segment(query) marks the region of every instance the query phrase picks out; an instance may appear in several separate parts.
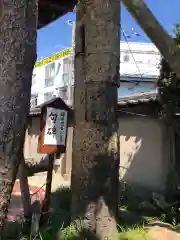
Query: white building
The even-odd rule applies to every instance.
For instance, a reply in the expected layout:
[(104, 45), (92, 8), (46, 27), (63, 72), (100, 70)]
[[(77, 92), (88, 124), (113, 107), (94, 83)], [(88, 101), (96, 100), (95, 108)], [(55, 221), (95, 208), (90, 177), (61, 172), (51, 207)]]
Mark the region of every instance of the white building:
[[(121, 57), (120, 61), (121, 63), (120, 67), (121, 85), (118, 91), (118, 96), (130, 95), (136, 93), (146, 92), (151, 91), (156, 89), (156, 84), (159, 74), (159, 65), (161, 57), (158, 50), (153, 44), (149, 43), (132, 43), (121, 42)], [(62, 97), (70, 106), (73, 100), (73, 91), (74, 77), (73, 70), (72, 51), (70, 47), (48, 58), (42, 60), (36, 63), (33, 73), (32, 82), (31, 95), (32, 93), (31, 102), (31, 107), (33, 108), (38, 105), (48, 100), (54, 96), (54, 95)]]
[[(72, 51), (71, 48), (66, 48), (68, 49), (63, 50), (48, 58), (43, 59), (38, 62), (36, 62), (35, 67), (33, 71), (32, 81), (31, 94), (31, 108), (33, 108), (52, 98), (54, 96), (61, 96), (65, 101), (72, 100), (67, 98), (70, 91), (67, 87), (69, 84), (69, 80), (71, 79), (70, 83), (73, 84), (73, 78), (72, 69), (71, 71), (73, 64), (71, 54)], [(73, 92), (73, 87), (72, 90)]]
[(118, 96), (130, 95), (136, 93), (140, 93), (152, 91), (156, 89), (158, 79), (160, 71), (160, 64), (161, 56), (158, 50), (153, 43), (138, 43), (132, 42), (128, 43), (124, 42), (121, 42), (121, 56), (120, 63), (121, 61), (120, 70), (120, 79), (121, 77), (120, 87), (118, 90)]

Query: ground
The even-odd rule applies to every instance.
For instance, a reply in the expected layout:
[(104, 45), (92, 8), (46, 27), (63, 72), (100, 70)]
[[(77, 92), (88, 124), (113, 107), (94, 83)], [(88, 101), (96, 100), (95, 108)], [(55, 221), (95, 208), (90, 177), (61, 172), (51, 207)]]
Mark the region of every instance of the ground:
[(120, 235), (120, 240), (179, 240), (180, 238), (180, 234), (177, 233), (173, 231), (171, 231), (165, 228), (159, 228), (154, 227), (147, 230), (145, 230), (137, 228), (135, 229), (124, 232), (123, 231)]
[[(159, 225), (155, 223), (155, 227), (150, 227), (148, 223), (157, 222), (166, 222), (166, 214), (155, 211), (146, 204), (146, 209), (140, 210), (138, 206), (142, 205), (141, 199), (137, 198), (131, 190), (128, 189), (121, 191), (121, 195), (119, 211), (119, 219), (118, 226), (120, 231), (119, 236), (121, 240), (180, 240), (180, 234), (177, 232), (180, 232), (180, 216), (175, 216), (179, 222), (173, 225), (168, 225), (161, 227), (156, 227)], [(53, 239), (58, 240), (70, 240), (81, 239), (73, 234), (71, 227), (68, 227), (70, 216), (70, 190), (66, 187), (58, 189), (58, 177), (56, 176), (53, 180), (52, 203), (52, 207), (53, 211), (52, 215), (50, 219), (50, 224), (46, 226), (40, 230), (42, 235), (43, 240), (49, 240)], [(23, 214), (22, 210), (20, 194), (20, 189), (19, 182), (17, 179), (13, 190), (12, 199), (8, 215), (8, 222), (15, 222), (16, 217)], [(43, 177), (37, 176), (29, 180), (30, 185), (30, 189), (33, 199), (39, 199), (41, 202), (44, 198), (45, 188), (45, 174)], [(16, 225), (16, 231), (13, 232), (8, 230), (8, 234), (15, 236), (17, 230), (19, 225)]]
[[(16, 180), (13, 190), (12, 194), (11, 203), (9, 208), (8, 215), (7, 217), (8, 221), (15, 221), (18, 217), (23, 216), (23, 210), (21, 202), (21, 198), (20, 185), (19, 180)], [(45, 191), (45, 187), (41, 188), (40, 188), (34, 184), (35, 185), (29, 185), (30, 192), (32, 201), (36, 200), (40, 200), (42, 203), (42, 201), (44, 198)]]
[(150, 229), (148, 234), (146, 235), (150, 238), (148, 239), (151, 240), (151, 239), (154, 240), (179, 240), (180, 238), (180, 234), (176, 233), (175, 231), (171, 231), (165, 228), (154, 228)]

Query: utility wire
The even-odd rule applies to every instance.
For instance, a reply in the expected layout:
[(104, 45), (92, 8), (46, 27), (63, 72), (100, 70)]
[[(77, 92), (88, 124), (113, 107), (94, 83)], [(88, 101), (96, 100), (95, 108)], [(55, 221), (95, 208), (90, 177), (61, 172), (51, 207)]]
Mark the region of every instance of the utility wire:
[[(142, 81), (144, 80), (141, 72), (136, 61), (132, 51), (131, 50), (130, 46), (125, 34), (124, 30), (123, 30), (121, 26), (121, 30), (124, 38), (128, 46), (129, 52), (131, 53), (132, 57), (137, 69), (139, 74)], [(137, 84), (135, 85), (139, 84), (139, 81), (136, 81)]]

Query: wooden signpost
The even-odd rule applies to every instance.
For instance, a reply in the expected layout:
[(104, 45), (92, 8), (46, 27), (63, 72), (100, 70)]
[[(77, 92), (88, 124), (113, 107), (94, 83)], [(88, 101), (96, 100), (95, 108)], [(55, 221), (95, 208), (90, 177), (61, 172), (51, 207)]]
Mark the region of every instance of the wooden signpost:
[(38, 147), (37, 152), (43, 154), (48, 154), (49, 158), (48, 169), (46, 183), (46, 190), (45, 197), (42, 208), (42, 214), (40, 224), (43, 224), (46, 219), (47, 214), (49, 210), (50, 202), (51, 189), (52, 177), (54, 162), (57, 153), (59, 155), (65, 152), (66, 148), (67, 129), (68, 121), (68, 112), (70, 109), (64, 102), (61, 98), (55, 98), (39, 106), (41, 108), (40, 129), (40, 134), (38, 143)]
[(59, 152), (60, 153), (64, 153), (66, 148), (67, 126), (67, 118), (68, 112), (70, 109), (64, 102), (61, 98), (55, 98), (55, 99), (40, 105), (41, 109), (40, 130), (40, 134), (38, 144), (38, 153), (44, 154), (55, 153)]

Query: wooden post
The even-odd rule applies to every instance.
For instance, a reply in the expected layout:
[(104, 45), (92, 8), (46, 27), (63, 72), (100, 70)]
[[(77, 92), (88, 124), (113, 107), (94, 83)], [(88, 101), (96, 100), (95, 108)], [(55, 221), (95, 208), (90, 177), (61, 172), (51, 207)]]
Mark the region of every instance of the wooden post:
[(40, 224), (44, 224), (42, 223), (46, 222), (48, 216), (51, 200), (51, 187), (52, 183), (53, 169), (55, 157), (55, 155), (56, 154), (52, 153), (50, 154), (49, 155), (49, 160), (47, 176), (46, 181), (46, 189), (45, 196), (42, 207), (42, 214)]
[(24, 224), (22, 225), (21, 234), (24, 240), (25, 239), (29, 239), (31, 227), (32, 214), (31, 203), (30, 193), (29, 188), (27, 175), (27, 171), (25, 161), (24, 156), (22, 153), (21, 165), (20, 163), (19, 169), (20, 185), (21, 195), (21, 199), (23, 207), (24, 213)]

